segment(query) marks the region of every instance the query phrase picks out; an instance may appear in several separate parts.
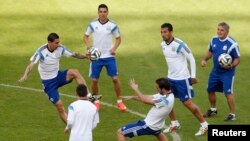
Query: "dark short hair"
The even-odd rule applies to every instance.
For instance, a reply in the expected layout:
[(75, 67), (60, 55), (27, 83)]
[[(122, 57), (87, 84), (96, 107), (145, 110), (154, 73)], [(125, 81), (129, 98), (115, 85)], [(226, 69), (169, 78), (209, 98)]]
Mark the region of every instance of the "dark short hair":
[(98, 10), (101, 8), (106, 8), (108, 12), (108, 6), (105, 4), (101, 4), (98, 6)]
[(52, 42), (56, 39), (59, 39), (59, 36), (55, 33), (50, 33), (47, 38), (48, 41)]
[(87, 87), (83, 84), (79, 84), (76, 89), (76, 92), (78, 96), (83, 97), (87, 96), (88, 91), (87, 93)]
[(160, 89), (164, 89), (163, 88), (167, 90), (170, 90), (170, 85), (169, 81), (165, 78), (161, 77), (163, 78), (159, 78), (155, 81), (158, 85)]
[(173, 27), (172, 24), (168, 23), (163, 23), (161, 26), (161, 28), (168, 28), (168, 29), (170, 32), (173, 31)]

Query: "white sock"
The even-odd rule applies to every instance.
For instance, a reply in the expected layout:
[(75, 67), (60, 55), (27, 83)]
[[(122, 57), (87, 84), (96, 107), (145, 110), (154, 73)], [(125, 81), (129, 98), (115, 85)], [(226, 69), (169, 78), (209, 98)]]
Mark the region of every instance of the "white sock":
[(171, 121), (172, 126), (173, 125), (175, 125), (179, 124), (178, 120), (175, 120)]
[(116, 101), (118, 102), (116, 103), (119, 103), (123, 101), (120, 99)]
[(216, 111), (218, 109), (216, 108), (210, 108), (211, 111)]
[(89, 92), (87, 95), (88, 98), (92, 96), (91, 92), (90, 94)]
[(234, 116), (235, 118), (235, 114), (231, 113), (230, 113), (229, 114)]
[(208, 123), (205, 121), (199, 124), (203, 127), (208, 127)]

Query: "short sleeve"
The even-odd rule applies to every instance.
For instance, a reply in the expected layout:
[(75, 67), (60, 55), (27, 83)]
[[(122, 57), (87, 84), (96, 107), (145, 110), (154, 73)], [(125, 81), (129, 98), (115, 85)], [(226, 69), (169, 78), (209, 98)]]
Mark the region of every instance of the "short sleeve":
[(40, 51), (36, 51), (32, 57), (31, 56), (30, 61), (36, 64), (40, 59), (43, 60), (44, 60), (44, 58), (41, 52)]
[(68, 57), (72, 56), (73, 54), (73, 52), (66, 47), (64, 46), (62, 46), (62, 55)]
[(153, 100), (156, 107), (156, 108), (160, 108), (160, 107), (168, 105), (169, 101), (165, 98), (167, 97), (159, 94), (156, 95), (153, 95)]
[(119, 29), (117, 25), (115, 25), (111, 31), (113, 35), (117, 38), (118, 37), (120, 37), (120, 33)]
[(94, 29), (92, 25), (90, 24), (89, 24), (85, 33), (85, 35), (91, 35), (94, 31)]

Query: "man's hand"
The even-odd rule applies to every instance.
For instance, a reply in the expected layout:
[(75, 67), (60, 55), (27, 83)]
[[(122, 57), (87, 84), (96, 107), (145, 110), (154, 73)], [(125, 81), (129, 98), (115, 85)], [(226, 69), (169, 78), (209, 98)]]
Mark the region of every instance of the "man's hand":
[(134, 90), (137, 90), (138, 88), (138, 83), (137, 85), (134, 79), (130, 79), (129, 83), (130, 87)]
[(207, 61), (203, 59), (201, 62), (201, 67), (206, 67), (207, 63)]
[(227, 69), (232, 69), (232, 64), (228, 64), (230, 65), (222, 66), (222, 68)]
[(24, 75), (17, 81), (20, 82), (25, 82), (23, 81), (27, 80), (27, 76), (25, 75)]
[(198, 82), (197, 78), (191, 78), (191, 83), (194, 84), (198, 83)]
[(110, 51), (111, 55), (116, 55), (116, 51), (115, 53), (116, 49), (114, 48), (113, 47)]
[(64, 133), (69, 133), (70, 128), (69, 130), (69, 128), (65, 128), (64, 131)]

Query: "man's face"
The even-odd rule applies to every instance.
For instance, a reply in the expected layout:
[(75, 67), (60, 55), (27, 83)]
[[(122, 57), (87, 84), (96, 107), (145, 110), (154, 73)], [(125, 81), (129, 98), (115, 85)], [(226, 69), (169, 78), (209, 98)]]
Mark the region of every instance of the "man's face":
[(172, 36), (172, 32), (169, 31), (168, 28), (161, 28), (161, 35), (163, 39), (163, 40), (168, 41), (169, 41), (169, 40)]
[(58, 46), (59, 48), (60, 44), (60, 40), (58, 39), (56, 39), (52, 42), (49, 41), (49, 47), (51, 48), (49, 49), (53, 51), (57, 49)]
[(108, 14), (108, 10), (105, 8), (99, 8), (98, 12), (99, 18), (102, 22), (103, 21), (107, 19)]
[(162, 89), (160, 89), (158, 84), (156, 84), (156, 89), (158, 92), (158, 93), (162, 94), (162, 92), (163, 94)]
[(225, 39), (227, 37), (228, 33), (228, 32), (225, 27), (221, 26), (218, 26), (217, 30), (217, 34), (219, 39)]

